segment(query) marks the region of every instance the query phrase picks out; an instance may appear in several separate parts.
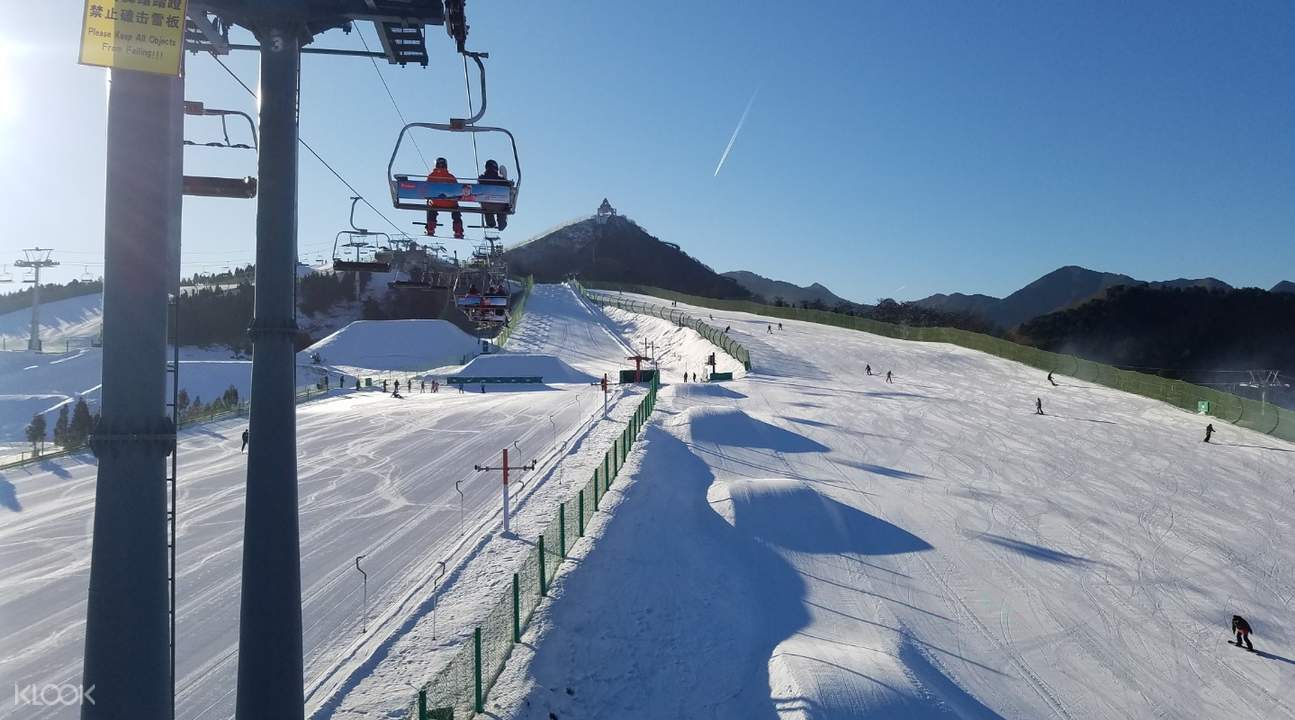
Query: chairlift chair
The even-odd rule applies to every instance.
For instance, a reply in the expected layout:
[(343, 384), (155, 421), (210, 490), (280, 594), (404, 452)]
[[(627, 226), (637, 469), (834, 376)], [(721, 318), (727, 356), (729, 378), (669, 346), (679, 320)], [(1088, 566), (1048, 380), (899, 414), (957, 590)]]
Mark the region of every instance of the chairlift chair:
[[(485, 72), (483, 61), (489, 54), (463, 51), (464, 56), (473, 60), (479, 69), (481, 106), (471, 118), (451, 118), (448, 123), (409, 123), (402, 128), (389, 162), (387, 174), (393, 205), (396, 209), (427, 211), (432, 200), (454, 201), (457, 205), (440, 209), (445, 211), (485, 215), (514, 214), (522, 178), (522, 173), (515, 138), (510, 131), (503, 128), (475, 125), (484, 115), (487, 106)], [(454, 183), (437, 182), (425, 180), (425, 173), (399, 173), (395, 171), (395, 163), (407, 133), (413, 128), (423, 128), (435, 131), (455, 133), (498, 133), (507, 137), (512, 148), (515, 177), (504, 180), (480, 181), (476, 179), (459, 179)]]
[(11, 283), (14, 281), (13, 274), (8, 269), (7, 263), (4, 265), (0, 265), (0, 283)]
[[(333, 256), (333, 267), (335, 271), (389, 272), (390, 268), (390, 257), (391, 237), (385, 233), (375, 232), (356, 226), (354, 222), (355, 207), (361, 197), (351, 197), (350, 225), (352, 229), (340, 231), (335, 237)], [(339, 248), (350, 248), (355, 256), (348, 260), (339, 252)], [(381, 245), (369, 240), (384, 240)], [(385, 250), (386, 256), (381, 256)]]
[(84, 283), (89, 282), (93, 282), (95, 279), (94, 275), (90, 272), (88, 266), (84, 266), (84, 272), (80, 275), (79, 280)]
[[(223, 141), (197, 142), (185, 139), (183, 143), (188, 146), (234, 149), (243, 149), (259, 151), (255, 124), (248, 114), (240, 111), (226, 110), (205, 107), (203, 103), (195, 101), (184, 101), (184, 114), (192, 116), (215, 116), (220, 118)], [(255, 177), (233, 178), (184, 175), (183, 180), (183, 194), (193, 196), (244, 199), (255, 198), (257, 191), (257, 181)], [(238, 116), (246, 120), (251, 131), (252, 145), (230, 142), (227, 124), (228, 116)]]

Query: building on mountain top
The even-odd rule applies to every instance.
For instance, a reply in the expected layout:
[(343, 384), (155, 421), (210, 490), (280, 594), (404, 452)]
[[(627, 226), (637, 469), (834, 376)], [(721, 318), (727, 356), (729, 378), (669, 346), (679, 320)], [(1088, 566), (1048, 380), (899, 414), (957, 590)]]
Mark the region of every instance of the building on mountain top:
[(604, 198), (597, 210), (597, 217), (613, 217), (617, 215), (616, 210), (609, 203), (608, 199)]

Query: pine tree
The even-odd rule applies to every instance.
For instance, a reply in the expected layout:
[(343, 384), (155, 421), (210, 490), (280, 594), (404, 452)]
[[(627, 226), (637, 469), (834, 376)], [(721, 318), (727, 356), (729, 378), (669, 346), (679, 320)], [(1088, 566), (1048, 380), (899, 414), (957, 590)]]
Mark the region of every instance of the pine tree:
[(190, 399), (186, 389), (181, 388), (177, 395), (177, 411), (180, 416), (184, 418), (185, 412), (189, 409), (190, 403)]
[(38, 413), (33, 416), (31, 423), (27, 426), (25, 431), (26, 439), (31, 442), (35, 453), (39, 454), (43, 446), (46, 437), (47, 423), (43, 414)]
[(73, 410), (71, 422), (68, 433), (69, 446), (77, 446), (85, 443), (93, 431), (97, 421), (97, 417), (92, 417), (87, 404), (83, 397), (78, 397), (77, 401)]
[(66, 447), (70, 447), (72, 443), (69, 442), (69, 423), (68, 404), (60, 405), (59, 414), (53, 432), (53, 440), (55, 444)]
[(222, 403), (228, 408), (236, 408), (239, 402), (239, 394), (237, 389), (232, 383), (224, 392), (222, 396)]

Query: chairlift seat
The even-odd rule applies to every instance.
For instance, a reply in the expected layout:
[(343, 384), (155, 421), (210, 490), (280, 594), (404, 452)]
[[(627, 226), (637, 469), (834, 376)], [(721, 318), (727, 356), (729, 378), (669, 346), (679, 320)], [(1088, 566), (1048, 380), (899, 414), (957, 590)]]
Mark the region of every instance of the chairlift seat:
[[(393, 183), (397, 198), (397, 207), (404, 209), (428, 209), (490, 214), (515, 213), (516, 191), (512, 183), (500, 184), (493, 182), (462, 181), (453, 183), (412, 179), (405, 175), (397, 175)], [(457, 205), (440, 207), (429, 204), (436, 201), (453, 202)], [(486, 203), (494, 207), (485, 207)]]

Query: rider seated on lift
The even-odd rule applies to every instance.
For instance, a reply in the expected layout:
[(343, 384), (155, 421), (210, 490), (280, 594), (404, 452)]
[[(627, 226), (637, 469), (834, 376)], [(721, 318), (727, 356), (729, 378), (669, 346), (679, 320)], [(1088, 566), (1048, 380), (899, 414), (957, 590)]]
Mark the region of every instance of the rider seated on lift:
[[(483, 211), (493, 211), (483, 213), (483, 223), (486, 228), (496, 228), (501, 231), (507, 227), (507, 205), (498, 203), (480, 203)], [(510, 185), (506, 175), (506, 170), (502, 169), (495, 160), (491, 159), (485, 162), (485, 170), (478, 178), (481, 184), (488, 185)]]
[[(457, 208), (459, 203), (455, 200), (441, 198), (428, 200), (427, 222), (425, 231), (427, 235), (435, 235), (438, 212), (435, 208)], [(446, 158), (438, 157), (435, 162), (435, 168), (426, 176), (429, 182), (456, 184), (458, 179), (448, 171), (448, 164)], [(451, 213), (453, 234), (456, 239), (464, 239), (464, 228), (461, 213), (456, 210)]]

